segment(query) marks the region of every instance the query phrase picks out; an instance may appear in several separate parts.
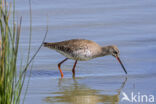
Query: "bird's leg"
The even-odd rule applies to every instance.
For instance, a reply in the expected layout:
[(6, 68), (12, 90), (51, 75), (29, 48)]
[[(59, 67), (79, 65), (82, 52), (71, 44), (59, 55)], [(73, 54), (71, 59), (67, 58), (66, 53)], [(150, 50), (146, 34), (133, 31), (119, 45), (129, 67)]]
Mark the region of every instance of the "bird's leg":
[(63, 77), (63, 73), (60, 67), (61, 67), (61, 64), (65, 62), (68, 58), (65, 59), (58, 64), (58, 68), (61, 74), (62, 79)]
[(75, 69), (77, 62), (77, 60), (76, 60), (73, 67), (72, 72), (73, 73), (73, 77), (75, 77)]

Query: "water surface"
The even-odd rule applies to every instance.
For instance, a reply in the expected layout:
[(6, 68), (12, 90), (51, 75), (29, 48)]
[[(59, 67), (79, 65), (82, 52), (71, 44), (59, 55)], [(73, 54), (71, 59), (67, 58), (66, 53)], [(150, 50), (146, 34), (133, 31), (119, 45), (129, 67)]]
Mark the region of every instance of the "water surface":
[[(111, 56), (102, 57), (86, 62), (78, 62), (76, 69), (76, 78), (72, 80), (72, 75), (71, 70), (74, 62), (71, 60), (64, 63), (62, 67), (65, 76), (61, 81), (57, 65), (61, 61), (66, 58), (52, 50), (43, 47), (34, 61), (34, 66), (32, 71), (32, 75), (29, 87), (28, 95), (26, 98), (26, 104), (105, 104), (103, 103), (113, 104), (117, 103), (122, 104), (121, 100), (123, 96), (121, 92), (123, 91), (130, 96), (131, 92), (156, 95), (155, 77), (156, 73), (156, 54), (156, 20), (155, 22), (156, 14), (156, 0), (143, 0), (139, 1), (133, 0), (130, 1), (126, 0), (108, 0), (110, 1), (102, 0), (91, 1), (89, 0), (66, 0), (62, 1), (54, 0), (32, 0), (32, 19), (33, 21), (32, 54), (40, 44), (46, 30), (47, 14), (48, 16), (48, 25), (49, 29), (47, 38), (46, 39), (47, 42), (53, 42), (77, 38), (82, 38), (92, 40), (103, 46), (113, 44), (117, 45), (120, 51), (120, 56), (128, 72), (128, 76), (126, 77), (119, 63)], [(25, 55), (28, 46), (29, 24), (29, 5), (28, 1), (22, 0), (16, 0), (16, 14), (23, 17), (21, 43), (20, 49), (22, 54)], [(127, 104), (130, 102), (124, 101)]]

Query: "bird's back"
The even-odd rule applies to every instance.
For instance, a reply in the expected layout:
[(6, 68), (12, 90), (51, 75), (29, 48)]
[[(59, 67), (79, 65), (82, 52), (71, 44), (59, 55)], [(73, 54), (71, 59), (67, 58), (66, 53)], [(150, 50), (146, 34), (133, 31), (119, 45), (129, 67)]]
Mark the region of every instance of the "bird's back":
[(45, 42), (44, 45), (44, 46), (55, 50), (69, 58), (74, 59), (72, 58), (76, 59), (77, 58), (79, 60), (86, 60), (84, 59), (88, 60), (93, 57), (97, 57), (94, 55), (97, 55), (98, 52), (101, 51), (101, 47), (96, 43), (90, 40), (80, 39), (71, 39), (73, 40), (60, 41), (62, 42), (49, 43)]

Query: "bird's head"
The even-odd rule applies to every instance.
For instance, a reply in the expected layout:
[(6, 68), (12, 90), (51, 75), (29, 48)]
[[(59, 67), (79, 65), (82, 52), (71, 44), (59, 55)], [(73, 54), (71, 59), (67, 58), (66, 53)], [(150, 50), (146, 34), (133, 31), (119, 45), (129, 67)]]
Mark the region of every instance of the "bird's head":
[(118, 60), (122, 67), (125, 73), (127, 74), (127, 72), (119, 57), (119, 48), (118, 50), (117, 46), (113, 45), (109, 46), (108, 46), (104, 48), (103, 47), (103, 51), (105, 51), (106, 55), (109, 54), (107, 55), (112, 55), (113, 56)]
[(118, 50), (117, 46), (113, 45), (111, 46), (109, 46), (109, 52), (112, 56), (117, 57), (119, 56), (119, 48)]

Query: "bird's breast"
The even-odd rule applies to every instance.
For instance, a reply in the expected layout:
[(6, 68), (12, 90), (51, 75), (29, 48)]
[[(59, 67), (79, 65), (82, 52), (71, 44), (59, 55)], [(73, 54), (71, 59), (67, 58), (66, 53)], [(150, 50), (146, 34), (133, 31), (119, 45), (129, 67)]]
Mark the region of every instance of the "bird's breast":
[(93, 57), (92, 51), (88, 50), (78, 50), (74, 52), (73, 51), (73, 55), (74, 59), (82, 61), (86, 61), (92, 59)]
[(86, 50), (83, 49), (79, 49), (81, 50), (77, 50), (70, 52), (66, 52), (58, 50), (56, 51), (58, 52), (66, 57), (70, 59), (82, 61), (85, 61), (90, 60), (94, 58), (94, 54), (91, 50), (85, 49)]

